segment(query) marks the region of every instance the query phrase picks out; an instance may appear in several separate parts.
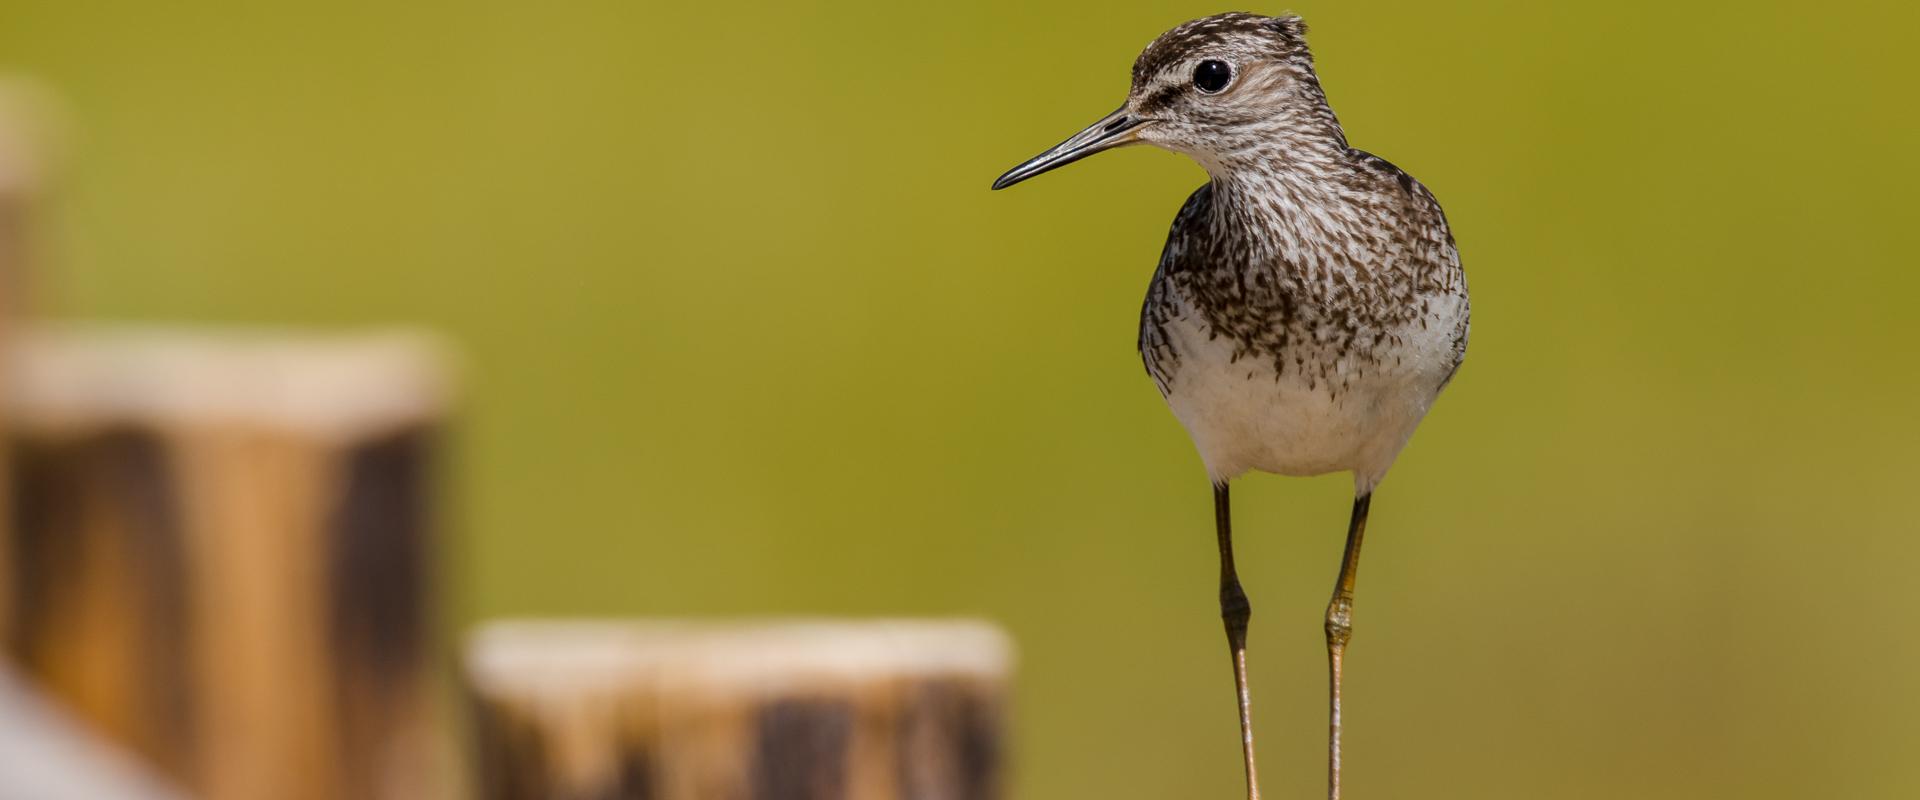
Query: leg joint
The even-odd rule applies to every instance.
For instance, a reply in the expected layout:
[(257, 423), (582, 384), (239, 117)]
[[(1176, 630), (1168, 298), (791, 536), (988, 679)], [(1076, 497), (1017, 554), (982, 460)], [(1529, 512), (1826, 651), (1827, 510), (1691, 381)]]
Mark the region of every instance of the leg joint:
[(1327, 608), (1325, 624), (1326, 635), (1329, 646), (1344, 647), (1351, 638), (1353, 605), (1352, 597), (1336, 596)]
[(1236, 579), (1229, 578), (1222, 581), (1219, 592), (1219, 596), (1222, 618), (1230, 634), (1245, 634), (1251, 615), (1250, 603), (1240, 584)]

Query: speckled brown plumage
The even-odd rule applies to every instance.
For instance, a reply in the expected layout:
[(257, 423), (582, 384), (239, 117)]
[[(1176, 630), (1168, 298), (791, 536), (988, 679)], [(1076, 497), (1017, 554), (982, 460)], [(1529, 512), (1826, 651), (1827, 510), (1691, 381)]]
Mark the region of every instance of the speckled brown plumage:
[[(1276, 379), (1293, 372), (1334, 394), (1365, 370), (1335, 372), (1343, 361), (1364, 365), (1404, 359), (1395, 349), (1405, 343), (1399, 329), (1428, 325), (1434, 297), (1467, 298), (1456, 247), (1438, 203), (1424, 186), (1382, 158), (1351, 149), (1348, 169), (1318, 179), (1339, 182), (1341, 195), (1360, 212), (1360, 225), (1318, 226), (1284, 214), (1284, 200), (1261, 195), (1273, 182), (1250, 186), (1232, 178), (1211, 181), (1192, 193), (1176, 218), (1143, 306), (1138, 347), (1148, 372), (1164, 395), (1180, 365), (1180, 356), (1164, 327), (1181, 313), (1177, 297), (1199, 310), (1210, 333), (1235, 342), (1234, 357), (1267, 360)], [(1263, 245), (1263, 239), (1317, 240), (1321, 250), (1312, 258), (1292, 258)], [(1464, 358), (1469, 318), (1463, 313), (1451, 322), (1449, 378)], [(1371, 258), (1354, 256), (1356, 248)]]

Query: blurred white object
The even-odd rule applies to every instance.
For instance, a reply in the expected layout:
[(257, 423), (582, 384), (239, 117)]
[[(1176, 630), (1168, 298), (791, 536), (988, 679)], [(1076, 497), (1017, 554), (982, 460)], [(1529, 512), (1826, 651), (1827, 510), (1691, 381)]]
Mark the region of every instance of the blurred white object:
[(186, 797), (169, 786), (126, 753), (93, 736), (40, 695), (7, 666), (0, 663), (0, 800), (169, 800)]

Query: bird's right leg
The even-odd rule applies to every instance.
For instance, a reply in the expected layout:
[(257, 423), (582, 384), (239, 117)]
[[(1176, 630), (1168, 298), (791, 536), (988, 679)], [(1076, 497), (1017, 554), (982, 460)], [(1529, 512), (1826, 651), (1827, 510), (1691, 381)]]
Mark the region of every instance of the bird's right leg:
[(1259, 799), (1245, 653), (1250, 605), (1237, 577), (1233, 559), (1228, 485), (1222, 482), (1214, 485), (1215, 516), (1221, 567), (1219, 593), (1221, 612), (1230, 648), (1235, 682), (1244, 761), (1249, 800)]

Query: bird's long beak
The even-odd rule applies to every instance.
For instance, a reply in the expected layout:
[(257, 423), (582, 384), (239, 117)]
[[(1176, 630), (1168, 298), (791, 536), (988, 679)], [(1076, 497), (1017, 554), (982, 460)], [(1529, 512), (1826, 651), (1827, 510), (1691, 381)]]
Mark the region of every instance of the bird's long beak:
[(990, 188), (998, 190), (1105, 150), (1137, 142), (1140, 129), (1149, 121), (1134, 116), (1124, 106), (1059, 144), (1008, 171), (996, 180)]

